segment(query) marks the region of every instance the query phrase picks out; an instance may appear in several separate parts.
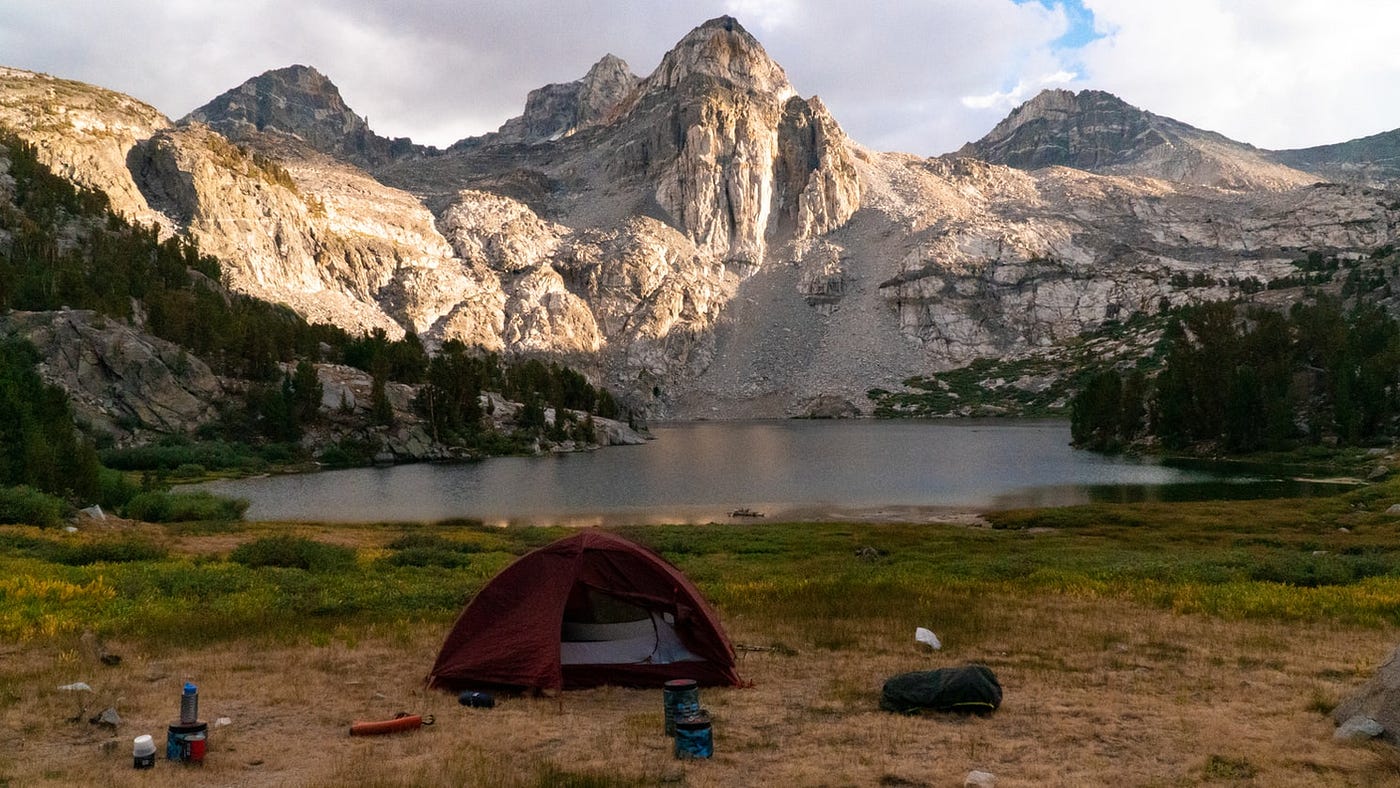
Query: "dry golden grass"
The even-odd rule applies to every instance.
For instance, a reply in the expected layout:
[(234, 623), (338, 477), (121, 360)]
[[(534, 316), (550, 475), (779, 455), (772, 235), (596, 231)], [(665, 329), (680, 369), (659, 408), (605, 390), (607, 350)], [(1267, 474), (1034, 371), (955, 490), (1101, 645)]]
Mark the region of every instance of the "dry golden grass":
[[(726, 626), (737, 643), (784, 643), (798, 652), (744, 651), (739, 668), (753, 688), (702, 690), (701, 701), (714, 714), (715, 758), (701, 762), (676, 762), (662, 733), (661, 692), (606, 688), (546, 698), (503, 698), (493, 710), (465, 709), (452, 697), (420, 686), (446, 630), (438, 625), (354, 625), (295, 644), (250, 638), (176, 653), (147, 654), (127, 643), (106, 644), (125, 658), (114, 668), (97, 663), (77, 639), (0, 646), (0, 785), (426, 785), (953, 786), (972, 768), (993, 772), (1000, 786), (1246, 784), (1263, 786), (1400, 784), (1398, 761), (1383, 751), (1334, 744), (1325, 710), (1361, 682), (1396, 643), (1390, 630), (1216, 619), (1175, 613), (1120, 600), (1051, 596), (982, 600), (988, 614), (973, 642), (951, 642), (934, 654), (913, 642), (913, 625), (882, 618), (843, 633), (847, 643), (834, 651), (813, 643), (809, 628), (785, 628), (730, 615)], [(880, 684), (891, 674), (965, 662), (981, 661), (994, 668), (1005, 688), (1005, 705), (988, 718), (900, 717), (877, 711)], [(205, 766), (194, 770), (159, 759), (152, 773), (131, 769), (131, 737), (151, 732), (163, 746), (165, 727), (178, 711), (179, 686), (186, 678), (200, 683), (203, 718), (229, 717), (232, 724), (211, 729)], [(366, 739), (347, 736), (351, 720), (388, 718), (400, 710), (433, 714), (437, 723), (414, 733)], [(115, 704), (124, 721), (115, 733), (69, 719), (79, 711), (76, 697), (55, 688), (79, 679), (93, 685), (84, 716)]]

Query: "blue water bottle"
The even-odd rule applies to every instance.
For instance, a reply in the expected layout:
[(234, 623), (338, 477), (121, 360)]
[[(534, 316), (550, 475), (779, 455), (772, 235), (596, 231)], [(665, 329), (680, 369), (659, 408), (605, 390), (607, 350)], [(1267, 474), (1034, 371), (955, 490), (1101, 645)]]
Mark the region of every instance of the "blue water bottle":
[(189, 682), (185, 682), (180, 705), (180, 724), (185, 725), (192, 725), (198, 721), (198, 694), (196, 684)]

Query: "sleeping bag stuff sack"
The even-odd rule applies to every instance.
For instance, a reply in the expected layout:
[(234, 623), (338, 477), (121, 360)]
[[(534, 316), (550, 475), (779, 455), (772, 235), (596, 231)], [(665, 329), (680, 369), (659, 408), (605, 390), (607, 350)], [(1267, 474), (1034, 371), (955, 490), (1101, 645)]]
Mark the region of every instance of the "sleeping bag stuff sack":
[(987, 666), (977, 665), (964, 666), (899, 674), (888, 679), (883, 686), (880, 704), (881, 709), (897, 713), (914, 714), (929, 712), (944, 712), (974, 714), (989, 714), (1001, 705), (1002, 689), (994, 673)]

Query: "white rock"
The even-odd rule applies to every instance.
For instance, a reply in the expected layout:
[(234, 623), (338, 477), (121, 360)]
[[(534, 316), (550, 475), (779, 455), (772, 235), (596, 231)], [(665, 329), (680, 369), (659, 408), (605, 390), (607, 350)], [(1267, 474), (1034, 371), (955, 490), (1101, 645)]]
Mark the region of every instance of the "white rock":
[(941, 649), (941, 642), (937, 636), (930, 630), (923, 627), (916, 627), (915, 636), (915, 640), (928, 646), (936, 650)]
[(1385, 730), (1381, 724), (1372, 718), (1362, 715), (1357, 715), (1348, 719), (1339, 726), (1334, 733), (1334, 740), (1342, 742), (1355, 742), (1368, 741), (1382, 735)]

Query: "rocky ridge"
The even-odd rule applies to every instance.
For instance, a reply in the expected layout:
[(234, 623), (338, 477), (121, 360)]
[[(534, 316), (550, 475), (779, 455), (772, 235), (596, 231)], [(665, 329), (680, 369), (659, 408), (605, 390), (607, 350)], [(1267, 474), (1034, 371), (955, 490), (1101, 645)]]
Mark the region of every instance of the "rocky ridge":
[(1026, 170), (1062, 165), (1095, 173), (1154, 177), (1170, 181), (1240, 190), (1279, 190), (1315, 183), (1318, 178), (1282, 165), (1266, 151), (1139, 109), (1111, 94), (1095, 90), (1072, 91), (1047, 89), (1017, 108), (982, 139), (966, 145), (956, 154)]
[(573, 82), (547, 85), (530, 92), (522, 115), (507, 121), (494, 135), (462, 141), (462, 145), (553, 142), (573, 134), (583, 129), (604, 123), (635, 88), (640, 79), (631, 72), (626, 62), (609, 53), (591, 67), (584, 77)]
[(1341, 143), (1291, 150), (1276, 151), (1271, 154), (1274, 159), (1285, 165), (1317, 174), (1330, 180), (1341, 182), (1358, 182), (1368, 185), (1382, 187), (1400, 182), (1400, 128)]
[[(120, 211), (190, 235), (224, 259), (230, 286), (293, 306), (307, 316), (358, 329), (414, 330), (430, 344), (455, 338), (506, 353), (545, 353), (581, 367), (653, 415), (715, 417), (870, 411), (863, 392), (972, 360), (1055, 346), (1105, 323), (1173, 305), (1241, 294), (1241, 282), (1283, 278), (1306, 251), (1362, 255), (1396, 240), (1400, 203), (1393, 192), (1329, 184), (1269, 159), (1265, 152), (1129, 106), (1105, 93), (1044, 93), (965, 151), (1031, 171), (960, 155), (933, 159), (870, 151), (849, 140), (818, 98), (802, 98), (756, 40), (732, 18), (720, 17), (693, 30), (640, 81), (616, 58), (605, 58), (582, 80), (541, 88), (502, 130), (434, 154), (371, 156), (357, 144), (367, 133), (328, 82), (307, 82), (323, 106), (310, 116), (248, 113), (287, 96), (288, 76), (233, 90), (243, 115), (205, 116), (239, 142), (191, 120), (174, 127), (138, 102), (68, 82), (58, 111), (34, 106), (48, 77), (0, 72), (0, 119), (34, 141), (76, 181), (117, 194)], [(72, 120), (94, 105), (114, 108), (103, 123), (131, 129), (125, 136), (94, 138)]]
[(363, 166), (384, 162), (396, 156), (423, 153), (429, 150), (402, 138), (388, 139), (375, 134), (366, 119), (353, 112), (345, 103), (337, 87), (316, 69), (301, 64), (263, 73), (224, 93), (187, 115), (180, 123), (203, 123), (235, 141), (269, 128), (298, 137), (314, 149)]

